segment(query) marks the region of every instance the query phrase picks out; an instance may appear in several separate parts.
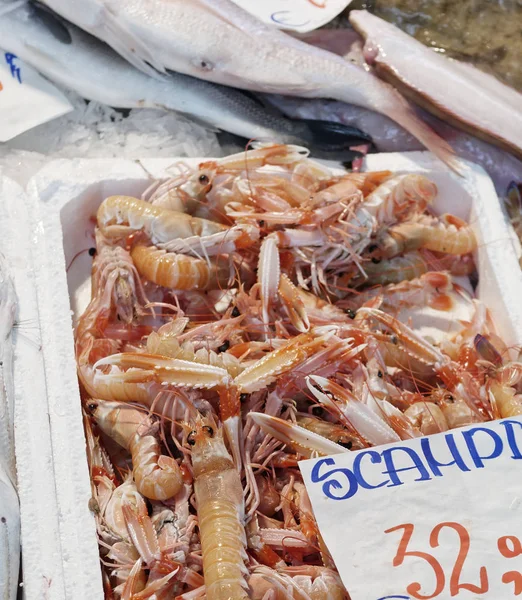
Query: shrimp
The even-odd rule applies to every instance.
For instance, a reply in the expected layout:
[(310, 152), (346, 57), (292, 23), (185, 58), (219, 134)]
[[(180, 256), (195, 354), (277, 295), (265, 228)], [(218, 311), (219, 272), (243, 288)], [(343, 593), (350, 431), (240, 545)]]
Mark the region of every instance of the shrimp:
[[(160, 547), (159, 541), (152, 521), (148, 514), (138, 515), (131, 505), (124, 503), (122, 509), (126, 526), (134, 547), (139, 555), (138, 561), (141, 567), (142, 562), (149, 571), (149, 575), (146, 586), (142, 591), (142, 597), (149, 597), (154, 596), (158, 600), (167, 600), (170, 596), (167, 591), (174, 584), (174, 577), (178, 578), (181, 570), (181, 564), (171, 559), (167, 550)], [(126, 586), (129, 600), (133, 600), (137, 595), (131, 583)], [(125, 598), (122, 592), (122, 600)]]
[(318, 192), (311, 197), (309, 202), (311, 207), (321, 206), (331, 203), (336, 203), (340, 201), (350, 200), (354, 198), (360, 198), (362, 195), (360, 191), (354, 183), (348, 178), (342, 178), (341, 180), (333, 184)]
[(434, 433), (438, 433), (443, 431), (447, 431), (449, 427), (443, 412), (439, 406), (433, 402), (427, 402), (421, 401), (415, 403), (405, 410), (404, 414), (409, 418), (413, 425), (419, 429), (425, 435), (430, 435)]
[(279, 376), (293, 369), (320, 348), (328, 336), (317, 336), (311, 332), (301, 334), (288, 341), (283, 345), (249, 366), (235, 378), (234, 383), (241, 393), (250, 393), (260, 390), (276, 380)]
[(443, 389), (439, 389), (433, 391), (430, 397), (431, 400), (437, 403), (441, 410), (448, 425), (448, 429), (452, 429), (483, 421), (476, 409), (474, 410), (464, 398), (459, 395), (457, 391), (451, 392)]
[(267, 144), (257, 143), (256, 148), (225, 157), (216, 161), (207, 161), (199, 164), (199, 170), (213, 170), (220, 173), (236, 173), (241, 170), (256, 169), (266, 165), (281, 166), (288, 169), (292, 169), (295, 165), (300, 163), (309, 156), (309, 150), (303, 147), (295, 145), (277, 144)]
[(422, 247), (433, 251), (442, 252), (453, 255), (459, 255), (468, 254), (474, 251), (477, 246), (477, 240), (473, 228), (464, 221), (455, 216), (449, 214), (445, 214), (440, 217), (440, 225), (435, 227), (425, 228), (424, 241)]
[[(138, 273), (132, 261), (130, 254), (120, 247), (108, 245), (103, 237), (97, 232), (98, 251), (93, 262), (92, 275), (92, 298), (87, 308), (78, 321), (75, 334), (75, 348), (79, 378), (88, 395), (97, 396), (97, 390), (93, 383), (93, 362), (118, 350), (120, 342), (106, 337), (106, 332), (111, 323), (119, 323), (131, 327), (138, 317), (146, 314), (144, 307), (148, 302)], [(133, 333), (140, 338), (142, 334), (140, 327), (132, 327)]]
[[(360, 275), (354, 279), (349, 279), (348, 282), (351, 286), (355, 287), (359, 285), (378, 285), (397, 284), (403, 281), (418, 278), (427, 272), (428, 266), (420, 253), (416, 252), (409, 252), (403, 256), (397, 256), (389, 260), (377, 261), (363, 264), (362, 269), (365, 275)], [(343, 279), (340, 277), (339, 283), (343, 284)]]
[[(110, 355), (99, 360), (93, 367), (95, 372), (93, 382), (95, 389), (100, 389), (105, 395), (104, 399), (125, 402), (133, 401), (133, 395), (135, 400), (150, 407), (160, 391), (165, 391), (169, 385), (175, 387), (190, 387), (196, 389), (208, 389), (230, 385), (232, 379), (225, 369), (185, 360), (168, 358), (163, 356), (143, 353), (122, 353)], [(107, 366), (111, 366), (111, 372), (105, 373), (100, 370)]]
[(437, 194), (437, 186), (423, 175), (419, 174), (404, 174), (392, 177), (386, 180), (367, 196), (364, 203), (364, 208), (374, 216), (379, 224), (391, 224), (403, 220), (412, 213), (422, 213), (428, 205), (432, 203)]
[(155, 245), (178, 239), (189, 238), (195, 236), (201, 237), (227, 231), (227, 227), (209, 220), (196, 218), (183, 213), (169, 210), (129, 196), (111, 196), (102, 202), (97, 211), (97, 220), (98, 226), (104, 235), (109, 239), (122, 238), (134, 232), (143, 230)]
[[(286, 568), (278, 571), (261, 565), (255, 567), (249, 579), (249, 583), (252, 589), (252, 600), (263, 600), (267, 598), (275, 600), (347, 600), (349, 597), (337, 573), (330, 568), (307, 565)], [(270, 596), (265, 595), (270, 592)]]
[(390, 425), (385, 413), (377, 414), (367, 405), (356, 398), (351, 392), (332, 381), (322, 377), (312, 375), (307, 378), (308, 387), (317, 400), (349, 427), (355, 429), (363, 438), (373, 445), (378, 445), (400, 441), (400, 437)]
[(131, 255), (139, 273), (148, 280), (163, 287), (181, 290), (203, 290), (211, 288), (227, 287), (230, 276), (230, 267), (222, 263), (219, 266), (206, 261), (181, 254), (176, 254), (151, 246), (138, 245), (132, 250)]
[(377, 171), (373, 172), (353, 172), (342, 176), (354, 183), (358, 189), (362, 191), (364, 196), (367, 196), (392, 176), (392, 171)]
[(507, 418), (522, 415), (522, 394), (517, 394), (514, 388), (496, 381), (491, 381), (487, 386), (488, 395), (492, 406), (496, 414), (501, 418)]
[(250, 412), (247, 417), (261, 428), (264, 432), (274, 437), (281, 442), (289, 446), (297, 452), (305, 457), (310, 458), (316, 455), (327, 456), (331, 454), (339, 454), (350, 450), (343, 445), (333, 441), (319, 434), (290, 422), (264, 413)]
[(174, 496), (181, 490), (183, 483), (181, 471), (177, 462), (173, 459), (160, 453), (160, 446), (157, 437), (157, 426), (147, 414), (143, 412), (118, 403), (93, 400), (86, 405), (89, 411), (102, 431), (130, 452), (132, 457), (134, 478), (139, 492), (146, 497), (153, 500), (166, 500)]
[(203, 172), (196, 172), (192, 171), (167, 180), (161, 183), (154, 185), (154, 190), (148, 199), (151, 204), (174, 211), (190, 213), (192, 214), (199, 204), (205, 201), (206, 195), (212, 188), (212, 184), (209, 176)]
[(296, 418), (296, 424), (307, 430), (322, 436), (329, 440), (334, 442), (350, 450), (357, 450), (366, 447), (357, 436), (349, 431), (344, 427), (338, 424), (327, 421), (310, 415), (298, 414)]
[(200, 418), (195, 423), (195, 428), (187, 438), (188, 443), (192, 446), (192, 465), (194, 477), (194, 486), (201, 543), (207, 600), (240, 600), (249, 598), (246, 577), (248, 573), (245, 563), (246, 557), (246, 537), (244, 529), (244, 502), (240, 476), (224, 443), (222, 431), (212, 420)]
[(445, 214), (435, 221), (426, 217), (416, 220), (402, 222), (389, 228), (381, 238), (377, 240), (375, 254), (380, 258), (391, 258), (400, 254), (421, 248), (428, 250), (454, 255), (464, 255), (473, 252), (477, 246), (477, 240), (473, 228), (464, 221), (455, 216), (449, 214)]
[[(176, 319), (159, 328), (156, 332), (149, 334), (146, 345), (148, 353), (215, 366), (226, 369), (231, 376), (235, 377), (244, 370), (243, 365), (234, 355), (223, 349), (227, 347), (227, 340), (221, 341), (219, 336), (224, 334), (217, 331), (216, 326), (210, 332), (213, 339), (205, 339), (203, 343), (205, 347), (199, 347), (196, 351), (196, 346), (199, 345), (197, 340), (191, 341), (195, 335), (195, 328), (187, 333), (188, 339), (180, 341), (182, 332), (189, 319), (183, 319), (181, 323)], [(227, 329), (226, 324), (223, 329)], [(216, 348), (217, 352), (212, 349)]]

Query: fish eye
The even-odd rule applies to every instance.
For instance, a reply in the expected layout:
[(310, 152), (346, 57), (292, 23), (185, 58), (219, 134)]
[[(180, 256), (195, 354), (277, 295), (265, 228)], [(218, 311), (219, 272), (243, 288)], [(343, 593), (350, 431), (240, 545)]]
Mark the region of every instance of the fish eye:
[(208, 436), (212, 438), (214, 435), (214, 431), (212, 427), (208, 426), (204, 426), (203, 429), (204, 432), (208, 434)]
[(192, 446), (194, 446), (196, 442), (195, 435), (196, 435), (196, 431), (191, 431), (187, 438), (187, 443)]
[(204, 174), (201, 174), (199, 177), (199, 182), (203, 185), (207, 185), (210, 181), (208, 176)]

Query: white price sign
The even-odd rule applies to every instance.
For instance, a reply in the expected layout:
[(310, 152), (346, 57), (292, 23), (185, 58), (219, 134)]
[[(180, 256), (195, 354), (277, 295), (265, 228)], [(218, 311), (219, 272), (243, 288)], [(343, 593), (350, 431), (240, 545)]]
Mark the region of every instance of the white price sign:
[(336, 17), (350, 4), (351, 0), (232, 0), (235, 4), (248, 11), (262, 21), (282, 29), (291, 30), (303, 33), (311, 31), (324, 25)]
[(512, 599), (522, 595), (522, 416), (359, 451), (299, 463), (323, 539), (329, 549), (352, 600), (438, 600)]
[(67, 113), (74, 109), (62, 93), (33, 69), (22, 62), (15, 54), (0, 50), (0, 142), (5, 142), (30, 129)]

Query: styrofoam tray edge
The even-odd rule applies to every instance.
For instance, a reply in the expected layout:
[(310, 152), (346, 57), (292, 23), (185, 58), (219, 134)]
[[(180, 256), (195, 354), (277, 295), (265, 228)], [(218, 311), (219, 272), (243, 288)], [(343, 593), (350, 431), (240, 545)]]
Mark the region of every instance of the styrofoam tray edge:
[[(32, 191), (30, 182), (27, 189), (28, 204), (32, 220), (33, 237), (32, 242), (38, 308), (40, 316), (42, 350), (45, 363), (46, 382), (48, 401), (48, 416), (50, 425), (52, 453), (54, 461), (55, 493), (57, 512), (59, 516), (59, 540), (61, 551), (61, 564), (66, 575), (64, 579), (64, 598), (78, 600), (90, 600), (103, 597), (103, 592), (94, 517), (89, 508), (91, 492), (87, 461), (75, 360), (72, 321), (66, 284), (64, 285), (66, 267), (61, 246), (54, 250), (51, 246), (61, 240), (61, 226), (58, 213), (47, 210)], [(54, 236), (46, 235), (50, 231), (55, 232)]]
[(39, 318), (29, 237), (30, 227), (27, 213), (25, 193), (19, 185), (0, 174), (0, 247), (7, 259), (9, 268), (14, 281), (18, 301), (17, 326), (14, 331), (15, 442), (21, 518), (21, 541), (23, 552), (23, 585), (25, 598), (48, 598), (52, 600), (64, 599), (63, 576), (56, 496), (44, 366), (39, 329)]

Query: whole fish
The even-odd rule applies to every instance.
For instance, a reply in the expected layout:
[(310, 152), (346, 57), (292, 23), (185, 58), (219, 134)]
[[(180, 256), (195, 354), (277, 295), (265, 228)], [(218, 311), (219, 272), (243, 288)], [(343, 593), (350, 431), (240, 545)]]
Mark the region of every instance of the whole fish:
[(522, 159), (522, 95), (489, 75), (468, 64), (457, 61), (436, 53), (393, 25), (365, 11), (354, 10), (350, 12), (350, 23), (365, 38), (364, 57), (380, 76), (394, 84), (402, 92), (428, 111), (460, 128), (502, 148)]
[(332, 151), (344, 153), (346, 160), (351, 160), (355, 154), (348, 147), (370, 142), (370, 138), (361, 131), (334, 123), (294, 121), (283, 117), (274, 110), (268, 111), (262, 104), (243, 92), (176, 73), (153, 79), (136, 69), (106, 45), (73, 25), (36, 6), (25, 5), (5, 13), (0, 19), (0, 44), (3, 49), (15, 54), (53, 81), (76, 92), (85, 98), (104, 103), (117, 108), (139, 108), (143, 107), (169, 109), (185, 114), (213, 129), (219, 128), (245, 138), (306, 145), (325, 155)]
[(417, 117), (410, 106), (398, 92), (365, 69), (324, 50), (311, 46), (261, 22), (229, 0), (85, 0), (74, 2), (70, 0), (44, 0), (45, 4), (63, 17), (106, 42), (129, 61), (148, 73), (174, 71), (222, 84), (250, 90), (308, 97), (328, 97), (355, 104), (383, 113), (399, 123), (448, 164), (452, 164), (452, 149)]
[[(416, 139), (394, 122), (382, 115), (359, 107), (335, 101), (319, 100), (309, 100), (272, 95), (262, 97), (284, 113), (293, 118), (324, 119), (333, 120), (362, 129), (371, 135), (376, 149), (382, 152), (401, 152), (422, 150), (422, 147)], [(422, 116), (438, 134), (450, 143), (459, 156), (482, 166), (492, 179), (498, 194), (502, 197), (512, 181), (522, 182), (522, 162), (507, 152), (451, 126), (428, 113), (422, 112)]]
[(20, 552), (20, 516), (18, 499), (15, 486), (16, 480), (14, 442), (14, 396), (13, 373), (13, 350), (11, 334), (14, 322), (17, 304), (13, 284), (7, 270), (4, 258), (0, 254), (0, 599), (14, 600), (17, 594)]

